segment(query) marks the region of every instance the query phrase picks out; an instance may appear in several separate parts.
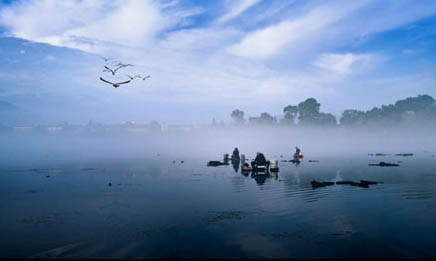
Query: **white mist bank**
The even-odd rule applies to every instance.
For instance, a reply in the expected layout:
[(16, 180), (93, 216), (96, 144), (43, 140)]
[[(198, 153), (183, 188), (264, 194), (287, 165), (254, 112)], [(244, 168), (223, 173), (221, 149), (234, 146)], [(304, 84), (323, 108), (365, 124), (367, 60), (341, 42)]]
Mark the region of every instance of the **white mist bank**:
[(183, 133), (163, 133), (126, 135), (128, 134), (110, 135), (42, 135), (22, 135), (10, 134), (0, 136), (1, 145), (0, 152), (0, 165), (2, 169), (12, 166), (17, 167), (45, 164), (55, 164), (59, 163), (72, 164), (76, 162), (91, 161), (95, 160), (106, 161), (150, 158), (159, 155), (163, 157), (179, 159), (188, 158), (201, 158), (213, 160), (220, 160), (225, 152), (231, 154), (233, 148), (238, 147), (241, 154), (245, 154), (249, 158), (253, 158), (256, 152), (263, 152), (267, 158), (278, 158), (281, 154), (285, 158), (290, 158), (297, 145), (306, 156), (312, 158), (325, 156), (342, 157), (365, 155), (369, 153), (418, 153), (426, 151), (434, 154), (436, 150), (436, 132), (428, 129), (374, 130), (369, 131), (334, 128), (320, 129), (267, 127), (247, 128), (238, 128), (195, 130)]

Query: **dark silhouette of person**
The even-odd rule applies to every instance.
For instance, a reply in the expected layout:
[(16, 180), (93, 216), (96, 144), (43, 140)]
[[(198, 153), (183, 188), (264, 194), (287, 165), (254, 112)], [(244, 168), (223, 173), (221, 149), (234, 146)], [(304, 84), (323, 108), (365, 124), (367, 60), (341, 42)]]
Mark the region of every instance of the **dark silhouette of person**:
[(269, 166), (269, 160), (268, 162), (263, 154), (264, 153), (257, 152), (256, 158), (251, 163), (253, 170), (258, 166), (266, 166), (267, 170)]
[(232, 155), (232, 159), (235, 160), (237, 159), (238, 161), (240, 157), (239, 155), (239, 151), (238, 148), (235, 148), (233, 151)]
[(229, 155), (228, 154), (224, 154), (223, 162), (225, 165), (229, 165)]
[(294, 155), (297, 157), (300, 155), (301, 151), (296, 145), (296, 151)]

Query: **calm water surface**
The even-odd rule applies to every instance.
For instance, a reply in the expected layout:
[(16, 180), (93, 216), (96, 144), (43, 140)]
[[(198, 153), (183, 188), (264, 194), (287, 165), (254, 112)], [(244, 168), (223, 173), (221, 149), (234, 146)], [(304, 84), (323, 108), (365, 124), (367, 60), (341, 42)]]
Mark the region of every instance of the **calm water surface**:
[[(245, 176), (231, 166), (206, 167), (207, 158), (173, 158), (163, 155), (134, 160), (90, 162), (65, 165), (54, 163), (16, 168), (2, 167), (0, 178), (0, 257), (264, 257), (436, 257), (436, 158), (429, 153), (419, 153), (412, 157), (370, 157), (364, 154), (358, 157), (313, 158), (321, 162), (303, 162), (298, 166), (288, 163), (279, 163), (280, 171), (277, 176), (259, 177)], [(365, 188), (341, 185), (312, 189), (310, 181), (362, 180), (363, 179), (385, 182)], [(367, 164), (378, 161), (401, 162), (399, 167), (372, 167)], [(272, 155), (280, 160), (280, 155)]]

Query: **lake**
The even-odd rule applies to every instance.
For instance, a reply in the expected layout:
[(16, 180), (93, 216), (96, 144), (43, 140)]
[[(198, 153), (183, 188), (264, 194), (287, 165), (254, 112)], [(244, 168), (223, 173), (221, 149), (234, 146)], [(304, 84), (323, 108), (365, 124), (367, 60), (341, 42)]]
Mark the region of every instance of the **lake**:
[[(436, 159), (432, 153), (412, 150), (414, 157), (353, 155), (309, 157), (297, 166), (289, 162), (280, 162), (291, 155), (265, 155), (269, 159), (278, 159), (280, 170), (277, 175), (261, 176), (243, 175), (239, 167), (235, 170), (232, 166), (206, 167), (208, 160), (220, 160), (222, 154), (218, 152), (215, 159), (204, 157), (185, 157), (162, 154), (118, 160), (93, 160), (64, 163), (55, 162), (2, 167), (0, 178), (0, 257), (63, 257), (82, 258), (87, 257), (138, 258), (204, 257), (227, 258), (231, 257), (304, 258), (326, 257), (330, 258), (357, 257), (413, 257), (417, 258), (436, 257), (433, 250), (436, 245)], [(309, 183), (313, 180), (321, 181), (358, 180), (362, 179), (384, 182), (365, 188), (343, 185), (337, 185), (313, 189)], [(380, 161), (399, 163), (400, 167), (367, 166)], [(247, 153), (250, 159), (254, 153)]]

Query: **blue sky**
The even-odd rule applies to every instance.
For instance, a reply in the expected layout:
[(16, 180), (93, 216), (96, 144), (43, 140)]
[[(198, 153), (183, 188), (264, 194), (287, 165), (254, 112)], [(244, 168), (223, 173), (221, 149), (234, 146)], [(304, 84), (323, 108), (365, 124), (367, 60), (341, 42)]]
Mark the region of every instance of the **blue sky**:
[[(172, 123), (209, 123), (213, 119), (228, 121), (231, 110), (238, 108), (253, 116), (265, 111), (280, 116), (285, 105), (294, 104), (313, 96), (321, 102), (321, 110), (339, 115), (346, 108), (368, 109), (409, 96), (428, 93), (436, 98), (436, 0), (377, 0), (285, 1), (245, 0), (201, 1), (155, 1), (127, 0), (123, 1), (81, 0), (19, 0), (0, 2), (0, 91), (0, 115), (5, 123), (53, 123), (62, 122), (83, 123), (92, 120), (111, 123), (133, 120), (139, 122), (157, 120)], [(127, 72), (151, 74), (152, 78), (115, 89), (99, 80), (100, 76), (111, 77), (102, 73), (101, 55), (136, 64)], [(124, 80), (126, 76), (121, 73), (116, 80)]]

